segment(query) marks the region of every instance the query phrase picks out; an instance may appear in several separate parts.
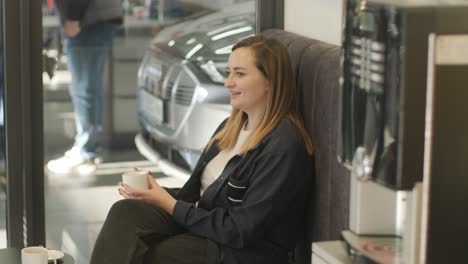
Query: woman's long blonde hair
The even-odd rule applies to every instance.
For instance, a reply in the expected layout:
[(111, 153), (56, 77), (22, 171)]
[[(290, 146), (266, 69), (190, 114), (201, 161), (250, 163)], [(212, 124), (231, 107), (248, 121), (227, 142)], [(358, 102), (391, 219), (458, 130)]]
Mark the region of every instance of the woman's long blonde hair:
[[(256, 66), (268, 81), (270, 85), (267, 100), (266, 109), (258, 125), (252, 132), (240, 150), (240, 154), (244, 154), (251, 149), (258, 145), (264, 137), (274, 129), (282, 119), (287, 118), (297, 127), (302, 137), (309, 154), (312, 154), (313, 146), (311, 140), (303, 124), (303, 121), (298, 109), (297, 96), (297, 92), (288, 53), (285, 47), (277, 40), (259, 35), (246, 38), (242, 40), (232, 47), (232, 51), (241, 48), (248, 48), (252, 50), (255, 57)], [(247, 115), (238, 109), (233, 109), (223, 129), (216, 134), (209, 143), (210, 144), (217, 140), (220, 149), (230, 149), (234, 147), (237, 141), (240, 132), (247, 120)]]

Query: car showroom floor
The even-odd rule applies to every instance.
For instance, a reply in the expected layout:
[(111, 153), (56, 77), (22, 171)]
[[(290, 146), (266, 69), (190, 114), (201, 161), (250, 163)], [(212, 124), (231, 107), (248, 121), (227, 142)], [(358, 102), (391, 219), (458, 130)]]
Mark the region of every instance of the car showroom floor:
[[(93, 173), (72, 173), (65, 175), (56, 175), (46, 172), (45, 177), (46, 231), (47, 247), (62, 250), (73, 256), (76, 264), (88, 264), (94, 243), (102, 224), (111, 205), (120, 198), (117, 192), (117, 185), (121, 178), (121, 174), (135, 167), (147, 170), (151, 170), (161, 185), (175, 187), (184, 184), (180, 180), (158, 173), (158, 168), (139, 154), (135, 146), (124, 149), (114, 150), (106, 150), (102, 152), (103, 162), (97, 166), (97, 170)], [(70, 99), (65, 89), (45, 89), (44, 116), (45, 144), (45, 161), (60, 156), (71, 145), (74, 128), (73, 114)]]

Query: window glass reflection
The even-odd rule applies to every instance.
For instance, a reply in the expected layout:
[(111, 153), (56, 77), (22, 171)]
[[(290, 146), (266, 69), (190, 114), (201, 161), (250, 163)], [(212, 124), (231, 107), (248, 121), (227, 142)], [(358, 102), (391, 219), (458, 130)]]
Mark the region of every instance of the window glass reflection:
[(6, 225), (6, 185), (7, 183), (5, 169), (5, 134), (4, 101), (4, 65), (3, 48), (4, 44), (3, 35), (3, 1), (0, 1), (0, 248), (6, 248), (7, 244)]
[[(229, 92), (223, 87), (227, 59), (233, 45), (240, 39), (255, 34), (255, 0), (122, 0), (123, 22), (113, 39), (104, 74), (102, 129), (100, 133), (100, 146), (93, 161), (74, 164), (69, 168), (61, 170), (56, 166), (48, 166), (51, 161), (61, 159), (74, 144), (79, 127), (76, 113), (69, 90), (74, 77), (70, 70), (70, 57), (57, 8), (53, 0), (43, 0), (43, 63), (45, 159), (46, 183), (46, 229), (47, 247), (62, 250), (73, 256), (75, 263), (89, 263), (90, 252), (109, 208), (119, 198), (116, 188), (122, 174), (136, 167), (151, 170), (161, 178), (168, 179), (166, 186), (181, 184), (178, 180), (166, 176), (135, 143), (136, 137), (143, 133), (150, 143), (148, 147), (170, 161), (181, 170), (191, 171), (214, 128), (230, 113)], [(162, 142), (155, 141), (153, 132), (169, 138), (176, 131), (183, 131), (184, 137)], [(200, 104), (203, 111), (195, 113), (190, 119), (184, 119), (189, 109), (194, 108), (194, 103)], [(89, 0), (96, 3), (102, 0)]]

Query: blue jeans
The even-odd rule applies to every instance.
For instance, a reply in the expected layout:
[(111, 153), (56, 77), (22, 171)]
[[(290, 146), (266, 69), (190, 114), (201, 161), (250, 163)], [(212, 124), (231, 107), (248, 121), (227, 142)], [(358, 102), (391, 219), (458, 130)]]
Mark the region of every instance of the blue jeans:
[(64, 39), (64, 50), (67, 57), (68, 68), (71, 74), (72, 78), (70, 89), (70, 94), (72, 99), (75, 115), (77, 133), (75, 137), (73, 148), (80, 151), (81, 155), (86, 159), (91, 159), (95, 157), (96, 151), (100, 144), (100, 138), (102, 131), (102, 122), (104, 82), (104, 70), (107, 59), (112, 43), (113, 37), (120, 26), (116, 24), (102, 23), (83, 28), (77, 37)]

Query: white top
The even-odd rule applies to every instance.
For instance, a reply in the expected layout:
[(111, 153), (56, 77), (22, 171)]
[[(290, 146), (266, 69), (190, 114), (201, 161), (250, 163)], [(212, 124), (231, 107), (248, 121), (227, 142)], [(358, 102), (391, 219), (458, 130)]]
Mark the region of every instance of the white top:
[(204, 191), (220, 176), (226, 165), (231, 158), (237, 154), (239, 154), (240, 149), (248, 137), (251, 131), (244, 129), (240, 131), (235, 147), (232, 149), (223, 150), (208, 163), (205, 168), (203, 172), (201, 177), (201, 181), (200, 196), (203, 195)]

